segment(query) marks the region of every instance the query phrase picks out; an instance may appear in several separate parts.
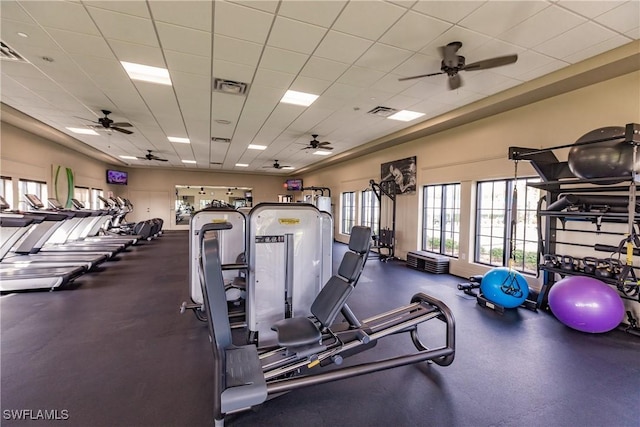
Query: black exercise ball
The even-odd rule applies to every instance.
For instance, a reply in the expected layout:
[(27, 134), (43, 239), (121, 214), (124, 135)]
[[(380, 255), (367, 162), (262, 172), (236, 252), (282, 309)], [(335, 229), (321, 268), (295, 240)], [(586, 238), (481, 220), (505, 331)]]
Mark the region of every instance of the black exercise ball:
[[(610, 126), (593, 130), (582, 136), (576, 143), (581, 143), (606, 138), (619, 137), (619, 139), (591, 144), (574, 146), (570, 149), (568, 157), (568, 165), (571, 171), (575, 176), (585, 179), (631, 176), (633, 168), (633, 145), (624, 142), (625, 127)], [(640, 152), (635, 167), (636, 171), (640, 170)], [(621, 182), (624, 180), (618, 180), (614, 182)], [(606, 183), (614, 183), (612, 180)]]

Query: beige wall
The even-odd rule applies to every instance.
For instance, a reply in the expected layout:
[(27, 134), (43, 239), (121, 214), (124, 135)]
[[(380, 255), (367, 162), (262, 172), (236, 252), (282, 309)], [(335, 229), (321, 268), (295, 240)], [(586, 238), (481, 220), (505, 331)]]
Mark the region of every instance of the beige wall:
[[(397, 256), (405, 259), (407, 251), (420, 249), (420, 188), (428, 184), (461, 182), (461, 232), (460, 259), (451, 261), (450, 273), (464, 277), (474, 274), (483, 274), (487, 268), (469, 262), (473, 257), (472, 238), (474, 188), (477, 180), (514, 177), (514, 164), (507, 158), (508, 146), (540, 148), (571, 143), (590, 130), (606, 126), (623, 126), (628, 123), (640, 121), (640, 71), (607, 81), (474, 122), (330, 167), (305, 174), (305, 185), (330, 187), (332, 191), (332, 202), (335, 208), (336, 239), (346, 243), (347, 237), (339, 233), (340, 193), (347, 191), (360, 191), (366, 188), (370, 179), (380, 180), (380, 163), (417, 155), (417, 175), (418, 191), (412, 195), (397, 196)], [(525, 162), (519, 162), (518, 176), (535, 176), (533, 169)]]
[[(279, 193), (284, 193), (282, 185), (285, 179), (281, 176), (221, 173), (198, 171), (143, 168), (128, 168), (121, 165), (115, 166), (99, 161), (53, 142), (3, 122), (0, 131), (0, 174), (12, 178), (14, 186), (14, 200), (8, 202), (13, 206), (18, 206), (18, 179), (43, 181), (52, 189), (52, 165), (59, 165), (72, 168), (75, 176), (75, 185), (112, 191), (114, 195), (129, 198), (135, 206), (134, 212), (126, 218), (131, 221), (144, 220), (154, 215), (163, 218), (167, 229), (174, 228), (175, 220), (174, 203), (176, 185), (239, 187), (252, 187), (254, 204), (267, 201), (275, 202)], [(105, 185), (105, 173), (107, 168), (129, 171), (129, 182), (127, 186)]]

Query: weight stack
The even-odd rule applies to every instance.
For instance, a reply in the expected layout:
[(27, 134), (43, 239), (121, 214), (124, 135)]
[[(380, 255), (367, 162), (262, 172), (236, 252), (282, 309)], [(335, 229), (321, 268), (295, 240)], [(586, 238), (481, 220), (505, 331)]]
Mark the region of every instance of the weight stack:
[(449, 261), (448, 257), (443, 256), (422, 251), (410, 251), (407, 255), (406, 265), (417, 270), (424, 271), (434, 274), (446, 274), (449, 270)]

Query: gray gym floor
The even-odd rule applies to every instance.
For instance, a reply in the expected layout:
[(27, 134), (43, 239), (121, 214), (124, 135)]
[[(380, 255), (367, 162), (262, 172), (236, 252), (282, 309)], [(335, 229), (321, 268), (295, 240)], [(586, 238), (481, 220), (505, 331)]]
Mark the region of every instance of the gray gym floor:
[[(256, 410), (226, 417), (229, 426), (508, 426), (640, 426), (640, 338), (617, 330), (595, 336), (568, 329), (548, 313), (516, 309), (502, 316), (478, 306), (475, 301), (455, 288), (462, 279), (446, 275), (432, 275), (410, 269), (400, 262), (383, 263), (371, 258), (349, 303), (360, 319), (408, 303), (413, 294), (422, 291), (442, 300), (453, 310), (457, 324), (457, 357), (449, 368), (430, 364), (408, 366), (299, 390), (270, 400)], [(90, 426), (208, 426), (212, 424), (212, 358), (206, 326), (189, 313), (181, 316), (177, 307), (188, 298), (188, 232), (168, 231), (160, 239), (132, 248), (97, 271), (79, 278), (75, 290), (20, 293), (0, 297), (1, 327), (1, 425), (12, 426), (41, 425)], [(415, 350), (407, 334), (384, 338), (377, 347), (346, 360), (345, 365)], [(31, 410), (29, 418), (37, 418), (40, 411), (56, 411), (61, 421), (9, 420), (11, 410)], [(336, 243), (334, 259), (338, 262), (346, 246)], [(439, 336), (438, 327), (427, 324), (425, 334)]]

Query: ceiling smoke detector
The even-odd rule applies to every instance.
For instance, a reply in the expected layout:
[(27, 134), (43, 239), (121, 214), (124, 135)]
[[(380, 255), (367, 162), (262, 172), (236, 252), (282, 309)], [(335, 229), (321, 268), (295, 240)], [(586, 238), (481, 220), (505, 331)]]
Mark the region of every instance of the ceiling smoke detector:
[(396, 113), (398, 110), (388, 107), (380, 106), (378, 106), (367, 112), (367, 114), (369, 114), (381, 117), (388, 117)]
[(231, 94), (241, 95), (245, 95), (249, 87), (249, 83), (240, 82), (218, 78), (214, 78), (213, 83), (213, 91)]

